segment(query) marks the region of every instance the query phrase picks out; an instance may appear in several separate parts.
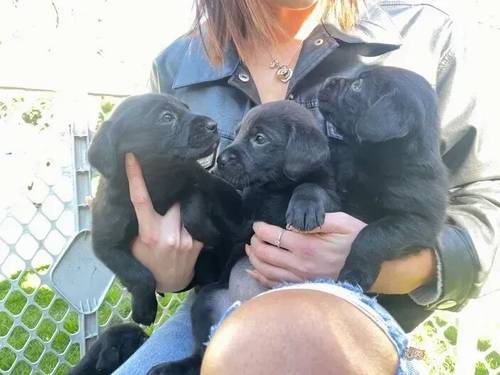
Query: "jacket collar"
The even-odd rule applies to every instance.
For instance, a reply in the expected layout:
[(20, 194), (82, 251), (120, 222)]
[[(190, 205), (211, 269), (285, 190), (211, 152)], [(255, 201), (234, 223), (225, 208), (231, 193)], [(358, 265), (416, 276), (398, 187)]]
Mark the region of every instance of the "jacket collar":
[(174, 89), (199, 83), (218, 80), (232, 75), (238, 66), (240, 59), (234, 47), (230, 46), (225, 52), (223, 65), (220, 67), (215, 67), (209, 62), (208, 57), (205, 52), (203, 42), (199, 34), (191, 36), (187, 50), (183, 57), (173, 85)]
[(402, 37), (392, 20), (391, 16), (378, 5), (376, 0), (369, 0), (364, 2), (366, 5), (359, 10), (360, 14), (357, 23), (354, 28), (346, 32), (342, 31), (335, 16), (331, 14), (325, 23), (328, 33), (333, 37), (346, 43), (359, 44), (365, 44), (369, 47), (377, 49), (384, 46), (390, 50), (397, 48), (402, 44)]
[[(376, 4), (372, 4), (360, 10), (360, 15), (357, 23), (353, 29), (346, 32), (342, 32), (333, 15), (329, 16), (322, 25), (318, 25), (304, 42), (313, 41), (324, 37), (331, 38), (333, 43), (325, 43), (324, 49), (337, 45), (336, 41), (362, 46), (363, 55), (375, 56), (398, 48), (402, 43), (402, 37), (388, 14)], [(229, 46), (225, 53), (223, 66), (215, 67), (211, 65), (205, 52), (202, 40), (198, 34), (191, 38), (186, 52), (182, 60), (173, 84), (174, 89), (200, 83), (218, 80), (232, 76), (241, 62), (234, 46)]]

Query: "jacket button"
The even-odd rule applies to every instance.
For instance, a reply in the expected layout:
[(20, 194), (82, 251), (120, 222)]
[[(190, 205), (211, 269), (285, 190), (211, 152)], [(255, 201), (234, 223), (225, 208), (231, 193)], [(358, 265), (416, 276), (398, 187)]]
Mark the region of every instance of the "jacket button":
[(317, 46), (321, 46), (323, 44), (324, 40), (320, 38), (318, 40), (317, 38), (314, 42), (315, 45)]
[(243, 73), (239, 73), (238, 76), (239, 80), (243, 82), (247, 82), (251, 79), (250, 78), (247, 74)]
[(288, 97), (289, 100), (294, 100), (295, 96), (293, 94), (289, 94)]

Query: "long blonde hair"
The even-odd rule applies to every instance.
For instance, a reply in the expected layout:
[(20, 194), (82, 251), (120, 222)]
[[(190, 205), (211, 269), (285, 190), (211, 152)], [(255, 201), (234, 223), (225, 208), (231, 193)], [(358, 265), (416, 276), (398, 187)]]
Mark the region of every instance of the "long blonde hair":
[[(269, 1), (255, 0), (195, 0), (196, 19), (192, 30), (202, 33), (206, 51), (210, 61), (214, 65), (223, 64), (224, 50), (232, 43), (243, 60), (250, 55), (257, 45), (268, 44), (275, 45), (282, 32), (280, 26), (275, 22), (277, 9), (271, 6)], [(358, 0), (324, 0), (324, 14), (334, 12), (341, 29), (346, 30), (354, 26), (358, 15)], [(205, 25), (202, 32), (202, 23)]]

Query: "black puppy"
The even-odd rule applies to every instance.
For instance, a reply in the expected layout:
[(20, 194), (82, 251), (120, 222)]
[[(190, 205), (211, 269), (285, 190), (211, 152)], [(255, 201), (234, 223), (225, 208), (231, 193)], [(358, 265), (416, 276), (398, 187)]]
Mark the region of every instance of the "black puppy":
[[(300, 230), (310, 230), (323, 224), (325, 213), (339, 210), (339, 199), (335, 191), (334, 178), (329, 160), (329, 150), (327, 137), (315, 126), (315, 119), (308, 110), (291, 101), (280, 101), (261, 105), (250, 110), (244, 117), (237, 138), (218, 156), (216, 173), (243, 191), (243, 203), (248, 221), (246, 237), (247, 242), (252, 235), (251, 224), (255, 221), (263, 221), (283, 228), (288, 225)], [(234, 247), (231, 261), (227, 272), (219, 282), (202, 288), (193, 304), (191, 312), (193, 332), (195, 339), (195, 350), (192, 356), (180, 361), (157, 366), (150, 371), (150, 375), (199, 374), (202, 359), (211, 326), (218, 322), (225, 310), (236, 301), (245, 301), (266, 289), (246, 273), (245, 269), (251, 267), (245, 254), (243, 242)]]
[(259, 220), (283, 227), (289, 225), (299, 230), (311, 230), (323, 224), (325, 212), (337, 208), (334, 178), (329, 161), (330, 157), (327, 138), (315, 125), (315, 119), (309, 111), (293, 101), (279, 101), (261, 105), (249, 111), (244, 118), (236, 139), (218, 156), (216, 173), (237, 188), (242, 189), (245, 211), (251, 222)]
[(343, 206), (348, 212), (350, 207), (356, 207), (356, 213), (369, 223), (356, 237), (339, 279), (358, 284), (365, 290), (369, 290), (378, 275), (382, 262), (404, 255), (421, 248), (432, 248), (436, 246), (438, 235), (444, 222), (447, 203), (447, 172), (439, 154), (440, 124), (438, 116), (436, 94), (428, 82), (422, 77), (410, 71), (391, 67), (379, 67), (362, 73), (354, 79), (330, 78), (319, 92), (319, 107), (326, 120), (335, 126), (348, 145), (342, 149), (349, 155), (340, 155), (337, 151), (334, 163), (343, 162), (337, 173), (339, 189), (345, 192)]
[(115, 370), (123, 363), (146, 341), (148, 337), (140, 327), (132, 324), (120, 324), (110, 327), (100, 335), (97, 341), (93, 343), (89, 350), (76, 366), (70, 372), (71, 375), (105, 375), (110, 374)]
[(124, 164), (124, 155), (130, 151), (139, 159), (154, 208), (160, 214), (164, 214), (176, 201), (181, 203), (183, 224), (192, 236), (207, 246), (198, 260), (194, 281), (203, 284), (217, 280), (220, 271), (218, 267), (225, 264), (227, 256), (223, 251), (208, 251), (210, 246), (215, 246), (233, 231), (242, 217), (240, 195), (229, 184), (205, 171), (196, 160), (214, 152), (219, 140), (216, 123), (208, 117), (197, 115), (189, 111), (187, 106), (172, 96), (156, 94), (148, 94), (127, 98), (116, 109), (109, 120), (102, 124), (95, 136), (88, 151), (89, 161), (102, 175), (92, 207), (92, 236), (94, 252), (119, 278), (133, 296), (132, 318), (138, 323), (151, 324), (154, 320), (156, 313), (155, 281), (152, 273), (133, 256), (130, 250), (130, 242), (138, 233), (137, 219), (130, 199)]

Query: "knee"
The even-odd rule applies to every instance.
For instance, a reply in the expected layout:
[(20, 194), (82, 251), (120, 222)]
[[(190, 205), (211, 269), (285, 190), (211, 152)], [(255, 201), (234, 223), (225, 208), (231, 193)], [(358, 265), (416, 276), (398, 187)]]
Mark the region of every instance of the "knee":
[(337, 297), (326, 293), (308, 290), (283, 290), (264, 295), (247, 302), (227, 318), (211, 341), (207, 349), (202, 368), (202, 375), (219, 374), (302, 374), (306, 373), (321, 374), (391, 374), (395, 372), (398, 358), (394, 347), (385, 334), (372, 320), (352, 305)]

